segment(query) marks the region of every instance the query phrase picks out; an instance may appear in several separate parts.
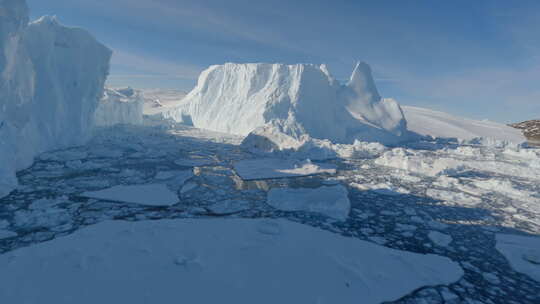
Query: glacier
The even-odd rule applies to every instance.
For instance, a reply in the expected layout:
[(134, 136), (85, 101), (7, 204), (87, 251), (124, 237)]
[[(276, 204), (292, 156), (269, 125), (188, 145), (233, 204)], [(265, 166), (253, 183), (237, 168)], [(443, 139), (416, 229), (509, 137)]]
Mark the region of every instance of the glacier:
[(506, 141), (514, 143), (522, 143), (527, 140), (520, 130), (500, 123), (484, 120), (476, 120), (459, 117), (446, 113), (425, 108), (409, 106), (402, 106), (406, 118), (409, 130), (422, 135), (431, 136), (435, 138), (457, 138), (463, 140), (472, 140), (476, 138), (489, 138), (500, 141)]
[(5, 12), (0, 21), (0, 163), (0, 197), (5, 196), (17, 186), (16, 172), (31, 165), (35, 156), (45, 151), (84, 143), (90, 137), (93, 124), (93, 115), (103, 91), (104, 82), (108, 74), (111, 50), (95, 40), (89, 33), (82, 29), (65, 27), (58, 23), (55, 17), (43, 17), (29, 24), (29, 11), (25, 1), (13, 1), (9, 0), (0, 2), (0, 11)]
[[(194, 127), (244, 136), (255, 134), (255, 139), (260, 138), (272, 141), (279, 147), (290, 147), (290, 137), (293, 141), (307, 137), (330, 140), (337, 143), (352, 143), (356, 140), (381, 142), (391, 144), (406, 140), (410, 134), (407, 130), (407, 124), (399, 104), (394, 100), (381, 98), (375, 86), (369, 65), (362, 63), (357, 64), (348, 83), (343, 86), (330, 75), (325, 65), (301, 64), (290, 65), (278, 64), (241, 64), (229, 63), (212, 66), (201, 73), (197, 85), (177, 106), (165, 115), (179, 122), (190, 122)], [(249, 142), (257, 142), (252, 135)], [(272, 136), (277, 133), (283, 136)]]

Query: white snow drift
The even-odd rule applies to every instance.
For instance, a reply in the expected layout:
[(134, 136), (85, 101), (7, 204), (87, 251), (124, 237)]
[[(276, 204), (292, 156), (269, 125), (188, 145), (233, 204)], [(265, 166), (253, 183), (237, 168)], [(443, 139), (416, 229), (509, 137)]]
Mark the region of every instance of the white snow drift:
[(464, 140), (469, 140), (481, 137), (489, 138), (517, 143), (525, 142), (526, 140), (521, 131), (506, 125), (489, 121), (481, 121), (457, 117), (446, 113), (423, 108), (407, 106), (402, 106), (403, 111), (407, 120), (407, 125), (409, 130), (422, 135), (429, 135), (433, 137), (448, 138), (456, 138)]
[(110, 126), (118, 124), (134, 124), (139, 125), (143, 123), (143, 108), (145, 101), (141, 92), (128, 87), (129, 88), (120, 88), (118, 89), (106, 88), (103, 96), (99, 103), (94, 115), (95, 123), (98, 126)]
[(0, 257), (0, 302), (5, 303), (54, 303), (58, 304), (117, 303), (257, 303), (261, 304), (272, 303), (360, 303), (369, 304), (395, 300), (423, 286), (454, 283), (464, 274), (459, 265), (445, 257), (419, 254), (391, 249), (307, 226), (282, 220), (229, 220), (223, 219), (199, 220), (165, 220), (130, 223), (120, 221), (106, 222), (79, 230), (71, 235), (10, 252)]
[(286, 65), (282, 64), (228, 64), (213, 66), (202, 72), (197, 85), (185, 98), (179, 106), (167, 114), (177, 121), (192, 123), (195, 127), (245, 136), (254, 131), (262, 138), (267, 131), (282, 133), (295, 139), (305, 136), (322, 139), (327, 139), (339, 143), (352, 143), (356, 139), (366, 141), (376, 141), (386, 143), (397, 143), (408, 136), (405, 118), (398, 103), (390, 99), (382, 99), (379, 95), (372, 78), (369, 66), (363, 62), (357, 65), (347, 85), (342, 85), (333, 79), (324, 65), (319, 66), (307, 64)]
[(28, 24), (28, 10), (25, 1), (0, 1), (0, 8), (0, 88), (0, 197), (7, 195), (17, 184), (15, 172), (30, 165), (38, 153), (48, 150), (82, 143), (88, 138), (93, 121), (93, 114), (103, 90), (103, 85), (108, 72), (111, 51), (98, 42), (88, 33), (81, 29), (63, 27), (52, 17), (44, 17), (35, 22)]

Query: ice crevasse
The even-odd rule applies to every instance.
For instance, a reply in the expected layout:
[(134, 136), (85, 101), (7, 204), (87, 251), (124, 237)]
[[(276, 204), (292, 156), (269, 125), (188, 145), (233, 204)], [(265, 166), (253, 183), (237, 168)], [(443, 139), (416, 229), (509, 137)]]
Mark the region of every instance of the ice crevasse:
[(278, 149), (288, 145), (287, 140), (298, 140), (305, 136), (321, 139), (327, 139), (337, 143), (352, 143), (356, 140), (367, 141), (374, 141), (391, 144), (406, 140), (410, 134), (407, 129), (407, 124), (400, 106), (395, 100), (381, 98), (373, 80), (370, 67), (365, 63), (357, 63), (348, 84), (341, 84), (332, 77), (325, 65), (299, 64), (294, 65), (276, 64), (240, 64), (229, 63), (210, 67), (201, 73), (197, 85), (183, 100), (178, 106), (168, 112), (168, 116), (179, 122), (188, 122), (199, 128), (247, 136), (246, 141), (255, 144), (270, 140)]
[(109, 62), (112, 52), (83, 29), (63, 27), (54, 17), (45, 17), (28, 24), (28, 8), (24, 0), (0, 0), (0, 164), (0, 197), (6, 195), (18, 185), (15, 172), (30, 165), (36, 155), (44, 151), (83, 143), (90, 135), (94, 120), (94, 112), (103, 93), (103, 86), (109, 70)]

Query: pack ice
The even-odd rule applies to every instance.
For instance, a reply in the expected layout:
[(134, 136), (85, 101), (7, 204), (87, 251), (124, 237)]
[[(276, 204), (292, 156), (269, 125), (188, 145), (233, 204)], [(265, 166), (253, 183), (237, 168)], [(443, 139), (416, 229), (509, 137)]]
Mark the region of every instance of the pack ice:
[[(261, 142), (272, 140), (277, 147), (290, 146), (287, 140), (297, 140), (306, 136), (322, 139), (327, 139), (337, 143), (352, 143), (356, 140), (395, 143), (404, 139), (408, 134), (406, 122), (399, 104), (394, 100), (381, 98), (375, 86), (369, 65), (362, 63), (357, 64), (348, 83), (343, 85), (334, 80), (324, 65), (300, 64), (293, 65), (275, 64), (228, 64), (211, 66), (200, 75), (197, 86), (185, 97), (181, 104), (169, 112), (168, 116), (179, 122), (188, 122), (199, 128), (246, 136), (251, 133), (250, 141), (256, 146), (259, 137)], [(276, 133), (284, 136), (275, 136)]]
[(108, 72), (111, 51), (97, 41), (86, 31), (76, 28), (68, 28), (60, 25), (54, 17), (44, 17), (28, 25), (28, 8), (25, 1), (10, 1), (0, 1), (0, 47), (0, 164), (0, 197), (7, 195), (17, 184), (15, 172), (29, 166), (37, 154), (44, 151), (83, 143), (89, 137), (95, 109), (102, 94), (103, 85)]

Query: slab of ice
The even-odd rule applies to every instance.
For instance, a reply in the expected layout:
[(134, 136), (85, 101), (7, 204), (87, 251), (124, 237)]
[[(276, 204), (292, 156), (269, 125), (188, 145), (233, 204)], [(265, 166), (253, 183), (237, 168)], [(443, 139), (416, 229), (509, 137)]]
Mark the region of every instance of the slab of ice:
[(461, 192), (451, 191), (436, 189), (428, 189), (426, 192), (426, 196), (439, 200), (455, 203), (459, 205), (466, 205), (470, 206), (479, 204), (482, 200), (480, 198)]
[(377, 183), (379, 184), (370, 183), (362, 184), (352, 182), (350, 186), (362, 191), (371, 191), (380, 194), (385, 195), (396, 196), (401, 195), (408, 194), (411, 192), (406, 189), (392, 185), (388, 183)]
[(5, 303), (52, 303), (61, 304), (128, 303), (132, 304), (153, 303), (169, 304), (181, 302), (190, 303), (255, 303), (264, 304), (287, 303), (378, 303), (395, 300), (423, 286), (449, 284), (459, 280), (464, 273), (458, 264), (445, 257), (400, 251), (283, 220), (213, 220), (168, 220), (137, 222), (113, 221), (84, 228), (70, 235), (32, 246), (19, 249), (0, 256), (0, 302)]
[(236, 163), (234, 167), (237, 174), (244, 180), (269, 179), (275, 178), (296, 177), (320, 174), (336, 174), (336, 166), (332, 164), (318, 163), (314, 163), (308, 160), (304, 161), (299, 161), (294, 159), (260, 158), (262, 159), (243, 160)]
[(89, 192), (85, 192), (80, 196), (99, 199), (122, 202), (153, 206), (168, 206), (176, 204), (180, 201), (179, 200), (176, 194), (168, 189), (166, 185), (162, 184), (149, 184), (143, 185), (114, 186), (114, 187), (102, 190)]
[(464, 162), (452, 158), (438, 157), (435, 158), (427, 157), (414, 151), (401, 148), (397, 148), (386, 152), (374, 162), (379, 165), (391, 167), (419, 174), (431, 176), (436, 176), (452, 170), (458, 170), (464, 166)]
[(502, 234), (496, 234), (496, 241), (497, 239), (496, 247), (499, 252), (504, 255), (512, 267), (517, 271), (527, 275), (540, 283), (540, 237), (531, 237)]
[(436, 231), (432, 231), (430, 232), (429, 232), (428, 236), (432, 242), (439, 246), (443, 247), (447, 247), (453, 240), (453, 239), (450, 235)]
[(195, 167), (212, 165), (216, 163), (216, 161), (212, 159), (200, 158), (194, 158), (190, 159), (179, 159), (174, 161), (174, 163), (180, 166), (191, 167)]
[(227, 214), (236, 213), (250, 208), (250, 205), (248, 201), (240, 200), (236, 200), (232, 199), (234, 200), (227, 200), (218, 202), (208, 207), (208, 208), (212, 213), (217, 214)]
[(335, 186), (324, 186), (316, 189), (306, 188), (299, 188), (295, 189), (289, 188), (277, 188), (271, 189), (268, 193), (267, 203), (277, 209), (288, 211), (303, 211), (319, 213), (335, 219), (343, 221), (347, 219), (351, 207), (347, 189), (341, 185)]
[(4, 230), (0, 229), (0, 240), (17, 236), (17, 233), (8, 230)]

